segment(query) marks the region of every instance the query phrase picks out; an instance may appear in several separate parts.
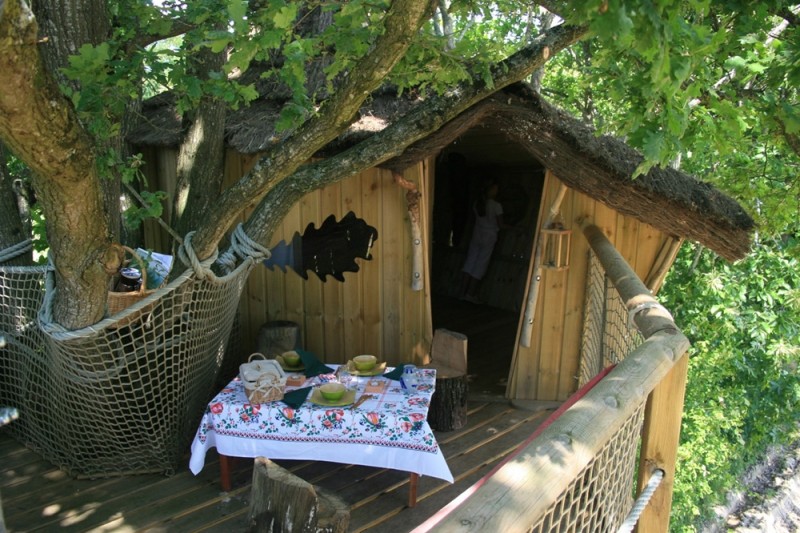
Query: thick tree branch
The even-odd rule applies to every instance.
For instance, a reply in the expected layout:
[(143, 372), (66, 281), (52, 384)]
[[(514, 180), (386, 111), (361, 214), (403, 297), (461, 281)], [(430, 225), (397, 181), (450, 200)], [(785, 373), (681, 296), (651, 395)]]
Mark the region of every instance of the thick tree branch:
[(193, 243), (199, 257), (208, 257), (216, 247), (227, 229), (247, 207), (258, 202), (274, 184), (292, 173), (304, 162), (343, 131), (348, 125), (368, 95), (378, 87), (407, 49), (431, 7), (429, 2), (422, 0), (394, 0), (384, 19), (384, 32), (377, 40), (370, 53), (361, 59), (334, 96), (324, 103), (318, 115), (310, 120), (284, 142), (271, 150), (259, 161), (250, 173), (224, 192), (218, 202), (207, 216), (207, 221), (196, 233)]
[(47, 73), (40, 54), (36, 21), (28, 5), (23, 0), (6, 0), (0, 18), (0, 70), (4, 77), (4, 88), (0, 93), (0, 139), (32, 169), (34, 188), (47, 213), (47, 231), (56, 272), (57, 290), (54, 313), (65, 327), (76, 328), (99, 321), (105, 311), (107, 244), (107, 230), (104, 221), (99, 177), (96, 168), (91, 140), (81, 126), (70, 103), (60, 93), (54, 81)]
[(489, 87), (479, 80), (467, 83), (441, 96), (431, 98), (380, 132), (349, 149), (332, 157), (305, 165), (288, 178), (278, 182), (245, 223), (245, 232), (256, 241), (268, 245), (274, 231), (294, 204), (306, 193), (333, 183), (380, 164), (400, 155), (415, 142), (431, 134), (475, 104), (500, 89), (525, 78), (545, 63), (547, 59), (587, 35), (587, 28), (562, 25), (552, 28), (540, 34), (527, 46), (497, 66), (494, 72), (494, 85)]

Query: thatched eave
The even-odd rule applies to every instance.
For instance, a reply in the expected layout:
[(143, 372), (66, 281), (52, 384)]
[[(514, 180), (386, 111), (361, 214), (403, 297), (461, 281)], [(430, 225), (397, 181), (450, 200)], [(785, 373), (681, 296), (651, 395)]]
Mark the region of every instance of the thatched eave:
[[(401, 170), (427, 157), (434, 156), (471, 128), (491, 127), (534, 157), (567, 185), (626, 215), (632, 216), (668, 234), (699, 242), (730, 261), (740, 259), (749, 252), (754, 222), (737, 202), (712, 186), (685, 173), (671, 168), (653, 168), (645, 175), (631, 178), (644, 157), (620, 140), (609, 136), (598, 136), (587, 124), (548, 104), (524, 84), (516, 84), (472, 107), (424, 139), (410, 146), (399, 156), (381, 165), (396, 170)], [(273, 101), (260, 99), (246, 108), (231, 112), (226, 125), (226, 139), (230, 147), (244, 154), (258, 153), (282, 141), (282, 137), (274, 128), (281, 108)], [(323, 156), (339, 152), (381, 131), (411, 108), (425, 103), (392, 93), (375, 94), (362, 108), (360, 117), (346, 131), (319, 154)], [(183, 128), (169, 97), (160, 96), (147, 102), (143, 109), (144, 119), (128, 138), (132, 143), (142, 145), (177, 146), (182, 140)]]
[(670, 235), (686, 238), (701, 243), (731, 261), (741, 259), (749, 252), (755, 222), (737, 202), (711, 185), (679, 170), (657, 167), (634, 179), (635, 170), (643, 160), (643, 156), (622, 141), (610, 136), (599, 136), (585, 123), (550, 105), (521, 84), (499, 93), (474, 106), (436, 132), (410, 147), (401, 155), (383, 165), (398, 170), (426, 157), (436, 154), (470, 129), (478, 126), (491, 127), (534, 157), (568, 186), (585, 194), (626, 215), (632, 216)]

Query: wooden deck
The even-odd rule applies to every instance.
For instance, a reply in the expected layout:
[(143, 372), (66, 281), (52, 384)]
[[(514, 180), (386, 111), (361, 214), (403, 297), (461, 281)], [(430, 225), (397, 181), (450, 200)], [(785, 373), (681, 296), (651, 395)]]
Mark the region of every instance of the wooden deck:
[[(145, 475), (95, 480), (75, 480), (41, 459), (37, 454), (23, 447), (4, 433), (0, 431), (0, 491), (7, 529), (12, 532), (33, 531), (165, 531), (176, 532), (199, 531), (245, 531), (252, 461), (242, 459), (235, 462), (233, 472), (233, 489), (227, 493), (220, 490), (218, 460), (215, 452), (208, 453), (205, 469), (195, 478), (186, 467), (174, 476)], [(408, 477), (406, 473), (384, 469), (310, 461), (279, 461), (298, 476), (338, 494), (351, 505), (351, 531), (407, 532), (430, 516), (481, 477), (511, 452), (546, 419), (549, 411), (532, 412), (513, 408), (507, 402), (482, 399), (470, 402), (467, 427), (455, 432), (438, 433), (437, 437), (456, 481), (453, 485), (433, 478), (420, 478), (418, 504), (413, 510), (407, 507)]]
[[(351, 531), (407, 532), (422, 522), (483, 476), (512, 451), (546, 419), (549, 411), (532, 412), (514, 408), (503, 397), (518, 318), (516, 313), (438, 296), (433, 301), (434, 325), (465, 333), (469, 337), (468, 353), (471, 388), (467, 426), (460, 431), (436, 433), (437, 438), (456, 481), (453, 485), (427, 476), (420, 479), (417, 507), (407, 508), (408, 473), (383, 469), (312, 461), (282, 461), (278, 462), (305, 480), (335, 492), (351, 505)], [(219, 462), (215, 451), (208, 454), (205, 468), (196, 478), (188, 471), (188, 456), (183, 467), (175, 476), (146, 475), (96, 480), (74, 480), (0, 431), (0, 493), (8, 531), (100, 531), (107, 532), (162, 531), (166, 532), (219, 531), (229, 533), (245, 530), (253, 461), (241, 459), (233, 463), (233, 491), (222, 492), (219, 483)]]

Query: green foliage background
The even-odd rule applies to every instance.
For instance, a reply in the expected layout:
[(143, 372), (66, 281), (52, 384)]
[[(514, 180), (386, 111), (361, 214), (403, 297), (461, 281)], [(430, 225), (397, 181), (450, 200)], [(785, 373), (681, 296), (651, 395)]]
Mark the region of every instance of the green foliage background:
[(797, 423), (800, 418), (800, 381), (797, 370), (800, 342), (800, 267), (793, 251), (798, 243), (795, 237), (788, 236), (758, 243), (747, 258), (735, 264), (726, 263), (708, 251), (702, 251), (694, 268), (695, 252), (689, 245), (684, 247), (660, 295), (661, 302), (674, 313), (676, 321), (692, 342), (689, 376), (676, 477), (671, 527), (672, 531), (694, 531), (713, 515), (713, 506), (723, 502), (727, 491), (737, 487), (737, 479), (747, 467), (760, 459), (769, 445), (787, 443), (797, 438)]

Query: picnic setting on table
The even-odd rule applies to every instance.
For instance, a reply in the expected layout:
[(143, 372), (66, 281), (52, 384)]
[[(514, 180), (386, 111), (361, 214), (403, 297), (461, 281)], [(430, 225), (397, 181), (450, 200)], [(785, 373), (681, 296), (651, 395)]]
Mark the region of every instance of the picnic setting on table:
[(453, 478), (426, 418), (436, 383), (436, 370), (407, 364), (388, 367), (371, 355), (359, 355), (342, 365), (324, 364), (312, 353), (301, 350), (290, 350), (273, 359), (266, 359), (260, 354), (253, 354), (247, 363), (240, 365), (240, 374), (224, 387), (208, 404), (191, 447), (190, 469), (195, 475), (202, 470), (208, 449), (216, 447), (220, 457), (222, 490), (230, 490), (228, 457), (319, 460), (400, 470), (411, 473), (409, 505), (414, 505), (417, 476), (426, 474), (453, 483)]

